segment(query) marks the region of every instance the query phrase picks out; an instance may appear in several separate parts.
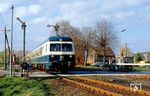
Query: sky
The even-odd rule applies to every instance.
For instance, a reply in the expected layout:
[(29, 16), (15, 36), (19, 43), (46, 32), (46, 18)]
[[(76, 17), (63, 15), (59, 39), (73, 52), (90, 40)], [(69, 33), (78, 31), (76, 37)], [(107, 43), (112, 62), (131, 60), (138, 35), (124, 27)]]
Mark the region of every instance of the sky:
[[(150, 0), (0, 0), (0, 51), (4, 50), (4, 33), (3, 31), (5, 26), (10, 30), (11, 28), (11, 10), (10, 8), (13, 3), (14, 7), (14, 18), (13, 33), (14, 37), (13, 44), (13, 49), (16, 50), (22, 50), (23, 44), (23, 31), (21, 28), (21, 23), (15, 19), (19, 16), (21, 20), (25, 22), (27, 26), (26, 29), (26, 48), (27, 50), (31, 50), (33, 49), (51, 35), (55, 35), (55, 34), (52, 30), (52, 28), (47, 28), (47, 24), (54, 24), (58, 21), (62, 20), (66, 20), (70, 22), (74, 27), (80, 28), (83, 26), (95, 26), (97, 22), (101, 20), (102, 19), (106, 19), (110, 21), (113, 25), (120, 39), (122, 47), (126, 42), (128, 46), (134, 53), (141, 52), (145, 52), (150, 51), (150, 31), (149, 33), (150, 26)], [(8, 32), (9, 40), (10, 42), (10, 32), (9, 30)], [(120, 32), (124, 29), (128, 29), (126, 31), (122, 32)]]

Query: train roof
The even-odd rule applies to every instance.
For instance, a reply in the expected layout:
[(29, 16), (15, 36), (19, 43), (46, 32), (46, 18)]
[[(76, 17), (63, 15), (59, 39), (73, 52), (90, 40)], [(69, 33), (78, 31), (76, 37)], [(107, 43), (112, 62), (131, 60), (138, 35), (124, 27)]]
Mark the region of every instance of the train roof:
[(48, 41), (53, 41), (51, 42), (56, 41), (61, 41), (70, 42), (74, 41), (70, 38), (72, 37), (64, 36), (51, 36), (43, 42), (37, 46), (32, 50), (31, 51), (35, 50), (37, 48), (43, 44)]
[(48, 40), (51, 41), (71, 41), (73, 40), (69, 37), (65, 36), (52, 36), (51, 38), (50, 36)]

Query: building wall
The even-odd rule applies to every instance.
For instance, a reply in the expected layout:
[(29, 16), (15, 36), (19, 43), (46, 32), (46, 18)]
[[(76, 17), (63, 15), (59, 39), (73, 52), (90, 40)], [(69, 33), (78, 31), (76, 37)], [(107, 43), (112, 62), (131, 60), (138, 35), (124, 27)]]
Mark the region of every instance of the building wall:
[(87, 63), (92, 64), (94, 64), (96, 61), (95, 62), (96, 58), (96, 51), (95, 51), (91, 49), (89, 52), (88, 56)]
[[(87, 63), (92, 64), (93, 64), (97, 62), (103, 62), (103, 55), (98, 53), (98, 52), (92, 49), (90, 49), (88, 56), (88, 58)], [(106, 55), (106, 62), (111, 63), (115, 60), (115, 56), (113, 55), (114, 56), (108, 55)], [(99, 52), (102, 53), (104, 52)]]

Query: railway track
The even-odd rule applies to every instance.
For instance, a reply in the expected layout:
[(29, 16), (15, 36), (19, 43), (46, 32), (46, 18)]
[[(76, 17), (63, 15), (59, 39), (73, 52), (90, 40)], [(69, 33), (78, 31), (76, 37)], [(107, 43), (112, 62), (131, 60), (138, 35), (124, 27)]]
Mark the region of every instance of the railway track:
[(131, 91), (129, 87), (127, 87), (119, 85), (106, 82), (98, 80), (86, 78), (80, 77), (76, 77), (74, 78), (69, 79), (67, 78), (63, 78), (62, 80), (67, 82), (74, 86), (79, 87), (95, 94), (99, 94), (101, 96), (150, 96), (150, 92), (142, 90), (140, 91)]

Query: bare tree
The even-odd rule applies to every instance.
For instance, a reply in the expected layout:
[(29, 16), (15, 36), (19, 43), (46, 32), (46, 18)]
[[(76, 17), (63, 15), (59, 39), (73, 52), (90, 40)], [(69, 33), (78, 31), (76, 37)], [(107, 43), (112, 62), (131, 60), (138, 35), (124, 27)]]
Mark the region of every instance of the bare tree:
[(87, 60), (90, 48), (93, 46), (94, 32), (93, 28), (91, 27), (83, 27), (82, 31), (81, 42), (82, 42), (81, 47), (83, 47), (84, 53), (84, 65), (86, 65), (87, 64)]
[(106, 49), (105, 51), (106, 47), (111, 47), (109, 48), (115, 49), (117, 46), (118, 42), (118, 38), (116, 33), (111, 23), (108, 21), (104, 19), (100, 21), (99, 21), (96, 26), (95, 31), (95, 45), (98, 49), (97, 50), (103, 51), (103, 63), (105, 64), (106, 57), (107, 53), (106, 55)]
[(61, 29), (59, 33), (59, 35), (64, 36), (69, 36), (73, 39), (75, 47), (75, 51), (77, 63), (81, 63), (79, 62), (82, 61), (84, 56), (83, 54), (84, 52), (82, 46), (81, 48), (82, 40), (81, 41), (82, 34), (79, 29), (74, 27), (67, 21), (62, 20), (62, 21), (57, 22), (58, 25), (60, 25)]

